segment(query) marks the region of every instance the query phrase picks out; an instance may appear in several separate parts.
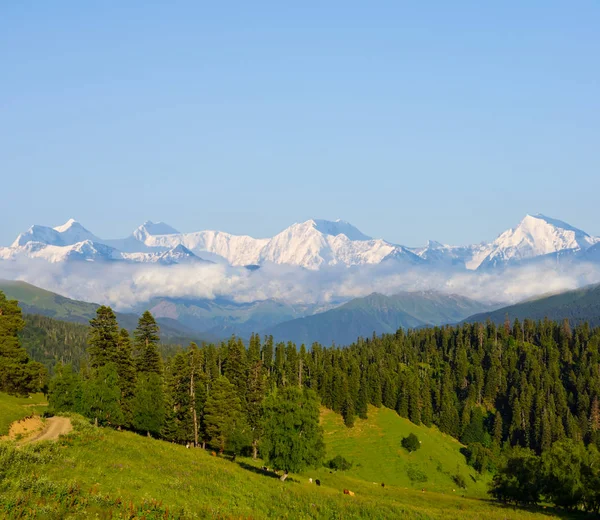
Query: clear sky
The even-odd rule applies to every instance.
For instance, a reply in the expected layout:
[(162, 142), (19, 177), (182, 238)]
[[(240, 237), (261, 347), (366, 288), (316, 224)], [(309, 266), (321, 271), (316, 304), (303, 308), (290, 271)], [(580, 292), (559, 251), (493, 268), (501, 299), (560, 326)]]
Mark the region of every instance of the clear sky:
[(72, 216), (101, 237), (124, 236), (146, 219), (163, 220), (182, 231), (214, 229), (269, 237), (295, 221), (318, 218), (349, 220), (367, 234), (408, 245), (420, 245), (430, 238), (453, 244), (490, 240), (529, 213), (544, 213), (600, 235), (600, 4), (597, 0), (520, 2), (353, 2), (349, 1), (285, 2), (0, 1), (0, 184), (1, 208), (0, 244), (6, 245), (33, 223), (58, 226)]

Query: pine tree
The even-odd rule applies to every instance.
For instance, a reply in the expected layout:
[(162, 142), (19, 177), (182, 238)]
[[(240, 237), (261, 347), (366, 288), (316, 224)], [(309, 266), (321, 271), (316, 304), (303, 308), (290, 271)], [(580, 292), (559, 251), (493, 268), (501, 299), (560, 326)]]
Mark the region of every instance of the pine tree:
[(231, 338), (228, 343), (227, 348), (227, 354), (223, 366), (223, 371), (224, 375), (235, 388), (242, 407), (245, 408), (246, 403), (247, 381), (247, 374), (246, 351), (241, 339)]
[(249, 444), (249, 430), (242, 412), (241, 404), (235, 387), (226, 377), (222, 376), (215, 383), (207, 399), (205, 407), (205, 417), (206, 431), (210, 446), (222, 453), (229, 451), (236, 453), (245, 445)]
[(497, 411), (494, 417), (493, 432), (493, 440), (496, 445), (500, 447), (503, 437), (503, 423), (501, 413)]
[(368, 419), (368, 386), (366, 374), (363, 372), (360, 383), (358, 395), (355, 408), (356, 413), (360, 419)]
[(118, 377), (117, 384), (121, 391), (120, 405), (124, 418), (124, 425), (131, 426), (133, 421), (132, 402), (134, 394), (136, 378), (136, 374), (135, 365), (132, 354), (132, 346), (128, 331), (125, 329), (121, 329), (119, 334), (115, 362)]
[(96, 424), (114, 426), (123, 426), (124, 418), (120, 405), (121, 391), (117, 384), (118, 378), (117, 372), (115, 364), (111, 362), (99, 367), (91, 379), (84, 381), (80, 408), (83, 414), (92, 419)]
[(191, 378), (191, 370), (187, 359), (189, 355), (180, 352), (173, 357), (166, 371), (167, 390), (170, 400), (170, 405), (174, 408), (166, 414), (175, 422), (172, 428), (172, 435), (177, 442), (183, 443), (191, 441), (194, 437), (194, 430), (193, 409), (190, 392)]
[(257, 360), (250, 368), (248, 375), (247, 404), (247, 421), (251, 431), (253, 455), (253, 459), (256, 459), (258, 454), (258, 445), (261, 434), (263, 403), (265, 397), (266, 387), (266, 375), (261, 360)]
[(352, 400), (350, 395), (347, 395), (342, 408), (342, 415), (344, 420), (344, 424), (349, 428), (353, 427), (355, 422), (355, 413), (354, 404)]
[(77, 374), (73, 372), (71, 364), (64, 365), (60, 363), (55, 368), (55, 374), (49, 383), (48, 398), (49, 408), (54, 412), (74, 411), (80, 408), (81, 396), (81, 382)]
[(90, 320), (90, 328), (88, 340), (89, 347), (88, 351), (90, 359), (90, 366), (95, 369), (112, 362), (116, 362), (119, 339), (119, 327), (117, 321), (116, 316), (111, 308), (107, 306), (100, 306), (96, 312), (96, 317)]
[(160, 339), (159, 332), (159, 327), (151, 313), (146, 310), (139, 319), (137, 328), (134, 332), (135, 347), (138, 352), (137, 363), (137, 371), (143, 373), (151, 373), (160, 374), (162, 370), (162, 362), (158, 348)]
[(165, 417), (164, 398), (162, 384), (162, 378), (154, 372), (140, 373), (137, 378), (134, 396), (132, 404), (133, 416), (133, 425), (136, 430), (146, 433), (149, 436), (153, 435), (158, 436), (162, 430)]
[(14, 300), (8, 300), (0, 290), (0, 391), (16, 395), (26, 395), (39, 390), (46, 384), (47, 374), (46, 369), (39, 363), (31, 361), (25, 349), (21, 346), (18, 334), (25, 325), (18, 302)]

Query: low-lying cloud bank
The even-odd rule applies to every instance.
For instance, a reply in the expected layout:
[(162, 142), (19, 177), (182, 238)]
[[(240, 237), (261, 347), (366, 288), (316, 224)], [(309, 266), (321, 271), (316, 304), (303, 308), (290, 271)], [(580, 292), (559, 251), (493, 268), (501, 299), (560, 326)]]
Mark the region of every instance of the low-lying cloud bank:
[(72, 298), (108, 304), (119, 310), (131, 309), (156, 297), (195, 299), (208, 299), (223, 298), (239, 302), (275, 299), (295, 304), (326, 304), (343, 301), (377, 292), (390, 295), (401, 291), (432, 290), (458, 294), (482, 301), (513, 303), (533, 296), (572, 289), (588, 284), (600, 282), (600, 267), (595, 264), (575, 264), (559, 267), (554, 262), (530, 264), (496, 271), (480, 272), (433, 271), (421, 268), (407, 269), (393, 263), (352, 268), (329, 267), (316, 272), (293, 266), (266, 265), (255, 271), (218, 264), (204, 265), (175, 265), (171, 266), (87, 263), (50, 264), (44, 261), (0, 262), (0, 278), (22, 280)]

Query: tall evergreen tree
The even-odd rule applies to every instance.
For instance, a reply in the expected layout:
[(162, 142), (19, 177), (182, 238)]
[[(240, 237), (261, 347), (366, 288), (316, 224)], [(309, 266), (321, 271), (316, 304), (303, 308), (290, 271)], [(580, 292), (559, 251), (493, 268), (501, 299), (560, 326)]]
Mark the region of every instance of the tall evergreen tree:
[(157, 374), (153, 372), (146, 372), (138, 375), (132, 404), (133, 418), (133, 425), (135, 429), (148, 435), (158, 436), (162, 430), (165, 417), (164, 398), (162, 383), (162, 378)]
[(121, 391), (117, 384), (118, 378), (116, 367), (114, 363), (110, 362), (98, 368), (90, 379), (84, 381), (80, 407), (83, 414), (92, 419), (96, 424), (116, 427), (124, 425), (124, 417), (120, 405)]
[(100, 306), (96, 312), (96, 317), (90, 320), (90, 327), (88, 339), (89, 346), (88, 350), (91, 368), (100, 368), (108, 363), (115, 362), (117, 357), (117, 351), (119, 340), (119, 327), (117, 321), (116, 316), (111, 308), (107, 306)]
[(18, 334), (25, 325), (20, 308), (17, 301), (7, 299), (0, 290), (0, 391), (17, 395), (27, 395), (40, 389), (45, 385), (47, 376), (46, 369), (39, 363), (31, 361), (25, 349), (21, 346)]
[(250, 428), (252, 440), (253, 458), (256, 459), (258, 454), (258, 445), (260, 437), (262, 433), (262, 422), (263, 402), (265, 397), (266, 387), (266, 374), (261, 361), (258, 360), (250, 367), (248, 375), (247, 404), (246, 412), (248, 424)]
[(137, 328), (134, 332), (134, 336), (135, 346), (138, 354), (137, 359), (137, 371), (143, 373), (151, 373), (160, 374), (162, 370), (162, 361), (158, 347), (160, 339), (159, 333), (160, 329), (153, 316), (149, 311), (145, 311), (139, 319)]
[(215, 382), (205, 404), (205, 424), (210, 446), (222, 453), (229, 451), (236, 453), (246, 444), (250, 444), (249, 428), (245, 420), (239, 398), (234, 385), (230, 383), (226, 377), (222, 376)]
[(131, 426), (133, 420), (132, 401), (134, 396), (136, 377), (135, 365), (132, 354), (132, 347), (129, 332), (125, 329), (121, 329), (119, 333), (117, 349), (115, 357), (115, 362), (118, 378), (117, 383), (121, 391), (120, 405), (124, 418), (124, 422), (126, 426)]

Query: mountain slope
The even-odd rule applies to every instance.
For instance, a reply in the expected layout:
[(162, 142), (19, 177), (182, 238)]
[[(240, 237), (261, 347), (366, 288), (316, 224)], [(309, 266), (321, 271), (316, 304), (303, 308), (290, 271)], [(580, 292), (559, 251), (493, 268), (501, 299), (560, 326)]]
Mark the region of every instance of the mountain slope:
[(579, 289), (530, 300), (514, 305), (501, 308), (492, 312), (487, 312), (473, 315), (463, 321), (468, 322), (484, 322), (488, 319), (498, 324), (504, 323), (507, 314), (511, 322), (517, 318), (522, 321), (527, 318), (535, 320), (542, 320), (546, 318), (556, 321), (567, 319), (573, 324), (587, 321), (592, 326), (600, 326), (600, 285), (596, 284)]
[[(10, 299), (18, 300), (24, 314), (35, 314), (75, 323), (88, 324), (90, 319), (95, 317), (98, 304), (75, 300), (60, 295), (21, 281), (14, 281), (0, 280), (0, 290)], [(192, 330), (172, 318), (156, 318), (161, 328), (161, 337), (163, 341), (187, 343), (192, 340), (199, 341), (203, 339), (209, 340), (214, 339), (210, 334), (204, 335)], [(135, 314), (125, 313), (116, 313), (119, 325), (131, 331), (136, 328), (139, 316)]]
[(314, 306), (295, 306), (274, 300), (267, 300), (245, 303), (238, 303), (222, 299), (211, 300), (203, 299), (192, 299), (156, 298), (146, 305), (155, 317), (171, 318), (176, 320), (192, 330), (208, 334), (215, 337), (228, 337), (234, 334), (248, 339), (251, 334), (285, 321), (291, 320), (311, 313)]
[(456, 295), (447, 295), (430, 291), (428, 292), (406, 292), (391, 296), (375, 293), (363, 298), (357, 298), (343, 305), (322, 313), (282, 323), (265, 331), (277, 340), (309, 344), (316, 341), (326, 345), (333, 343), (344, 345), (352, 343), (359, 337), (371, 337), (373, 333), (394, 333), (399, 328), (413, 328), (431, 324), (453, 323), (462, 320), (476, 309), (487, 308), (485, 304)]

